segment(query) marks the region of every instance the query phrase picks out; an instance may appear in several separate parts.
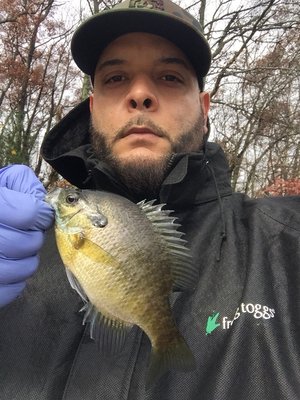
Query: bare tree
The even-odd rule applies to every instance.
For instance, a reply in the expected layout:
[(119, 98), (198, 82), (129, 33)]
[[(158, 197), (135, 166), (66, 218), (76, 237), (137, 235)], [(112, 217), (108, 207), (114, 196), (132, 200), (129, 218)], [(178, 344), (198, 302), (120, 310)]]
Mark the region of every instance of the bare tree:
[(299, 43), (300, 7), (299, 3), (291, 3), (278, 0), (240, 2), (229, 0), (217, 0), (212, 9), (208, 9), (204, 1), (200, 2), (199, 14), (212, 47), (213, 58), (211, 71), (207, 81), (207, 87), (211, 89), (211, 95), (213, 104), (211, 117), (215, 139), (221, 143), (229, 157), (233, 185), (235, 189), (245, 191), (251, 195), (257, 195), (262, 187), (266, 186), (278, 176), (288, 179), (299, 175), (299, 134), (299, 71), (300, 67), (299, 52)]
[[(0, 104), (1, 108), (0, 123), (0, 163), (4, 164), (17, 162), (32, 165), (39, 174), (41, 164), (39, 159), (37, 146), (40, 138), (60, 116), (64, 95), (71, 86), (71, 81), (76, 78), (71, 66), (71, 59), (69, 49), (69, 33), (63, 25), (54, 18), (55, 4), (54, 0), (39, 0), (34, 2), (21, 2), (15, 1), (3, 2), (2, 7), (7, 6), (5, 15), (15, 17), (7, 18), (6, 22), (0, 25), (0, 48), (3, 55), (0, 60)], [(64, 100), (66, 107), (68, 101)]]

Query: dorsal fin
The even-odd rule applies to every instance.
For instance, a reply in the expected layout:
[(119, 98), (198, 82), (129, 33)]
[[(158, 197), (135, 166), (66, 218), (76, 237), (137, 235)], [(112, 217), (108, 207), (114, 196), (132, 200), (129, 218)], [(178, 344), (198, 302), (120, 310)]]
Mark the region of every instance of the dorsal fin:
[(161, 235), (164, 239), (168, 250), (172, 258), (171, 271), (173, 276), (174, 288), (181, 290), (188, 289), (193, 289), (196, 285), (198, 277), (198, 271), (196, 267), (193, 263), (192, 257), (190, 251), (186, 245), (186, 241), (181, 237), (185, 234), (177, 230), (181, 225), (174, 222), (178, 219), (170, 214), (174, 211), (162, 209), (166, 204), (158, 204), (154, 205), (155, 200), (147, 201), (143, 200), (137, 204), (145, 214), (147, 218), (151, 221), (157, 233)]

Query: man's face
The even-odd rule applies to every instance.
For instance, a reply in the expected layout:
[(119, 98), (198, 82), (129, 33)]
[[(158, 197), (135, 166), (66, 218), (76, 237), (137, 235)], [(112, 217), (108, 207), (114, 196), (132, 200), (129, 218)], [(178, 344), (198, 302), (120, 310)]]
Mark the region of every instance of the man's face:
[[(94, 77), (94, 92), (90, 99), (90, 107), (92, 119), (92, 140), (96, 153), (110, 161), (117, 169), (121, 176), (124, 171), (139, 170), (139, 174), (145, 168), (153, 173), (156, 169), (163, 175), (169, 158), (172, 153), (196, 151), (202, 147), (203, 137), (207, 130), (206, 125), (209, 106), (209, 97), (207, 93), (199, 93), (199, 88), (195, 71), (182, 51), (169, 41), (159, 36), (146, 33), (131, 33), (119, 37), (108, 45), (101, 55), (97, 65)], [(161, 175), (158, 180), (163, 180)]]

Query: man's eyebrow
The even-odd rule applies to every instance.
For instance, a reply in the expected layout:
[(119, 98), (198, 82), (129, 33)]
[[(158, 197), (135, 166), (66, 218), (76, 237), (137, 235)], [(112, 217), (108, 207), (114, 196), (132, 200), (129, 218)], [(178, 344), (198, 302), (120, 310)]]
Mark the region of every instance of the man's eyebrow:
[(188, 63), (183, 58), (175, 57), (161, 57), (158, 61), (159, 63), (168, 64), (175, 64), (180, 65), (184, 67), (188, 70), (190, 70), (191, 69)]
[[(171, 64), (180, 65), (184, 67), (185, 69), (190, 70), (191, 68), (188, 62), (183, 59), (184, 58), (169, 56), (165, 56), (167, 57), (162, 57), (157, 60), (157, 64)], [(109, 59), (105, 61), (99, 63), (96, 68), (96, 71), (100, 71), (107, 67), (118, 66), (128, 63), (129, 62), (124, 59), (114, 58), (113, 59)]]
[(127, 62), (123, 59), (120, 59), (116, 58), (114, 59), (109, 59), (105, 61), (104, 61), (97, 65), (96, 70), (96, 71), (100, 71), (107, 67), (114, 66), (122, 65), (126, 63)]

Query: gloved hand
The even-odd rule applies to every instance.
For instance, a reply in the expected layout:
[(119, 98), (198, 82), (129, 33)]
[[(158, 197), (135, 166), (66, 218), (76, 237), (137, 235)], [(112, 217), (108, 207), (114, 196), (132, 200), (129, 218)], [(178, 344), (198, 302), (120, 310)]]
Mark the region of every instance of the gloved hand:
[(0, 169), (0, 307), (6, 305), (17, 297), (24, 290), (26, 283), (26, 279), (34, 273), (38, 265), (38, 253), (43, 243), (44, 235), (44, 231), (50, 227), (53, 221), (54, 213), (51, 207), (43, 200), (46, 192), (44, 188), (31, 169), (23, 165), (13, 165)]

